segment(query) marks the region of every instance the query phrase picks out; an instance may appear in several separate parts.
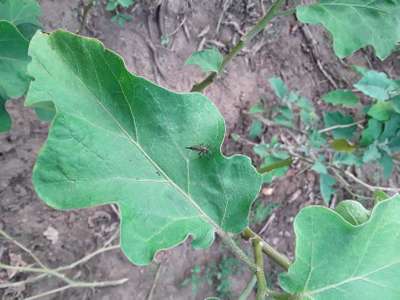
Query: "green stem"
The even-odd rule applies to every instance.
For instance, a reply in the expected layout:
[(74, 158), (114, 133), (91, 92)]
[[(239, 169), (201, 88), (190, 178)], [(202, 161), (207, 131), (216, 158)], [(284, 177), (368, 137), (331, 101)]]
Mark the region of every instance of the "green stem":
[(257, 282), (257, 278), (254, 274), (249, 282), (240, 295), (238, 299), (239, 300), (247, 300), (248, 298), (251, 294), (253, 290), (255, 285)]
[[(270, 8), (266, 15), (255, 24), (253, 28), (250, 29), (236, 45), (229, 52), (224, 58), (218, 73), (220, 73), (231, 60), (260, 32), (263, 31), (273, 18), (278, 15), (281, 8), (285, 1), (283, 0), (277, 0)], [(213, 72), (207, 76), (204, 80), (194, 85), (191, 90), (193, 92), (201, 92), (207, 87), (214, 82), (215, 78), (217, 77), (217, 73)]]
[(256, 299), (259, 300), (264, 300), (269, 290), (268, 289), (264, 271), (264, 259), (262, 247), (262, 242), (260, 239), (256, 238), (252, 240), (252, 244), (254, 253), (255, 260), (257, 267), (256, 275), (257, 279), (257, 292)]
[(266, 242), (258, 235), (249, 228), (246, 228), (242, 233), (242, 237), (247, 240), (252, 239), (259, 239), (261, 242), (262, 251), (271, 259), (285, 270), (288, 271), (289, 267), (291, 264), (291, 262), (287, 257), (276, 250), (270, 245)]
[(238, 258), (249, 266), (252, 271), (256, 272), (258, 268), (239, 246), (236, 243), (227, 233), (223, 232), (217, 232), (221, 238), (222, 240), (231, 250)]

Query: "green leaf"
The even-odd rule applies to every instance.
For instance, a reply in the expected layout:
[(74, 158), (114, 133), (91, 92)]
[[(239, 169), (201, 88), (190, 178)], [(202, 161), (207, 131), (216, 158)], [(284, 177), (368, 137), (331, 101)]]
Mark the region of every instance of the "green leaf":
[(370, 162), (375, 161), (381, 158), (381, 154), (376, 145), (377, 144), (371, 144), (367, 149), (364, 154), (363, 157), (363, 162), (366, 163)]
[(309, 136), (309, 142), (311, 146), (318, 149), (327, 144), (327, 139), (325, 134), (324, 133), (320, 133), (317, 131), (312, 131)]
[(123, 28), (125, 26), (126, 22), (129, 22), (133, 20), (132, 16), (122, 13), (118, 13), (112, 17), (111, 20), (112, 22), (116, 23), (119, 27)]
[(300, 116), (303, 123), (307, 125), (315, 126), (319, 118), (315, 111), (315, 109), (311, 100), (310, 100), (305, 97), (299, 97), (295, 104), (300, 108)]
[(259, 138), (262, 134), (264, 129), (264, 126), (262, 122), (258, 120), (253, 120), (250, 127), (249, 132), (249, 138), (254, 140), (255, 139)]
[(269, 171), (263, 175), (263, 183), (269, 183), (273, 182), (276, 178), (284, 176), (287, 172), (288, 170), (288, 166), (292, 163), (291, 159), (288, 158), (287, 153), (285, 158), (285, 156), (279, 157), (269, 156), (264, 159), (264, 163), (260, 166), (260, 170), (265, 172), (265, 169)]
[(357, 105), (359, 101), (358, 97), (351, 91), (349, 90), (334, 90), (322, 96), (322, 100), (323, 100), (327, 103), (329, 103), (335, 105), (343, 105), (349, 107), (353, 107)]
[(283, 289), (289, 293), (299, 295), (298, 299), (317, 300), (375, 300), (379, 299), (392, 300), (398, 300), (400, 293), (399, 279), (400, 275), (400, 249), (399, 229), (400, 197), (396, 196), (388, 200), (381, 202), (374, 208), (368, 221), (359, 226), (355, 226), (347, 222), (337, 213), (330, 209), (316, 206), (304, 208), (296, 217), (294, 224), (296, 239), (296, 259), (289, 269), (288, 273), (280, 276), (280, 282)]
[(383, 124), (379, 121), (374, 119), (370, 119), (366, 128), (366, 129), (363, 130), (360, 142), (361, 146), (365, 147), (371, 144), (376, 140), (378, 139), (382, 132)]
[(22, 96), (28, 88), (30, 80), (26, 73), (27, 65), (29, 63), (28, 50), (29, 42), (18, 30), (14, 25), (7, 21), (0, 21), (0, 132), (9, 131), (11, 124), (11, 120), (5, 108), (6, 101), (10, 98), (17, 98)]
[(282, 79), (278, 77), (273, 77), (269, 79), (269, 82), (274, 92), (278, 98), (283, 99), (289, 94), (289, 91), (286, 85)]
[(335, 150), (335, 151), (349, 153), (354, 152), (357, 148), (357, 146), (351, 143), (345, 139), (336, 139), (330, 142), (330, 144), (331, 148)]
[(320, 188), (321, 194), (325, 203), (328, 205), (330, 204), (331, 198), (334, 194), (335, 192), (335, 188), (334, 190), (333, 186), (336, 182), (336, 180), (331, 176), (327, 174), (320, 174)]
[(383, 140), (390, 139), (395, 136), (398, 132), (400, 128), (400, 115), (398, 114), (393, 114), (389, 120), (384, 124), (384, 129), (382, 135), (380, 136), (380, 140)]
[(135, 0), (118, 0), (118, 3), (123, 7), (127, 8), (134, 4), (135, 2)]
[(375, 50), (378, 57), (382, 60), (389, 56), (396, 46), (400, 41), (400, 2), (397, 0), (382, 0), (376, 1), (354, 0), (321, 0), (316, 4), (297, 7), (297, 17), (302, 23), (317, 24), (321, 24), (332, 34), (334, 42), (334, 48), (336, 55), (342, 58), (350, 55), (363, 47), (371, 45)]
[(391, 79), (384, 73), (371, 70), (368, 70), (363, 76), (361, 80), (353, 86), (363, 93), (369, 97), (383, 101), (387, 100), (393, 97), (395, 90), (399, 88), (399, 84), (395, 81)]
[(293, 114), (292, 110), (289, 107), (285, 106), (284, 107), (280, 107), (275, 110), (279, 113), (273, 118), (273, 122), (279, 125), (281, 125), (289, 128), (293, 128)]
[(108, 0), (106, 7), (106, 10), (109, 11), (114, 11), (116, 8), (117, 10), (117, 8), (119, 4), (117, 0)]
[(259, 174), (260, 172), (263, 176), (265, 172), (266, 173), (272, 172), (273, 170), (280, 169), (286, 167), (290, 167), (293, 162), (293, 159), (291, 158), (288, 158), (284, 159), (280, 159), (273, 162), (271, 162), (267, 164), (263, 163), (265, 164), (259, 169)]
[(263, 113), (264, 111), (264, 105), (262, 103), (258, 103), (250, 107), (249, 112), (251, 114)]
[[(324, 116), (324, 123), (326, 128), (327, 128), (339, 125), (347, 125), (353, 123), (354, 123), (353, 117), (345, 115), (340, 112), (325, 112), (323, 118)], [(356, 129), (356, 125), (346, 128), (341, 128), (332, 130), (332, 134), (335, 139), (351, 139)]]
[(379, 161), (383, 169), (384, 177), (386, 179), (390, 178), (392, 174), (394, 169), (394, 165), (393, 160), (391, 157), (391, 156), (384, 152), (381, 157)]
[(312, 165), (312, 170), (320, 174), (328, 174), (328, 171), (324, 163), (325, 163), (325, 158), (322, 156), (320, 156), (315, 162), (313, 166)]
[(204, 72), (213, 72), (218, 73), (220, 69), (223, 62), (223, 57), (219, 50), (215, 48), (209, 48), (211, 49), (207, 49), (200, 51), (195, 52), (186, 60), (185, 64), (190, 65), (197, 65)]
[(371, 106), (371, 107), (368, 111), (368, 115), (375, 119), (379, 121), (385, 121), (389, 120), (393, 113), (394, 112), (393, 107), (391, 102), (385, 101), (387, 102), (381, 101), (380, 101)]
[(379, 190), (375, 190), (373, 195), (375, 204), (379, 203), (380, 202), (386, 200), (390, 198), (389, 194), (388, 196), (384, 191)]
[(353, 225), (360, 225), (368, 221), (368, 220), (370, 216), (370, 211), (365, 208), (362, 204), (356, 201), (350, 200), (345, 200), (347, 201), (342, 201), (336, 206), (335, 211), (340, 215), (348, 222)]
[(353, 165), (357, 166), (361, 166), (363, 162), (362, 163), (362, 159), (355, 155), (351, 153), (335, 153), (334, 160), (335, 164), (342, 165), (348, 165), (353, 166)]
[(41, 13), (40, 7), (36, 0), (0, 0), (0, 20), (4, 20), (8, 21), (16, 26), (21, 33), (28, 39), (30, 39), (36, 31), (38, 29), (41, 27), (39, 20)]
[[(237, 233), (247, 226), (250, 207), (260, 188), (261, 178), (247, 156), (237, 155), (227, 158), (220, 151), (225, 132), (224, 119), (213, 103), (200, 93), (175, 93), (128, 72), (121, 57), (104, 47), (99, 41), (60, 31), (48, 34), (37, 33), (32, 40), (29, 51), (32, 61), (28, 70), (33, 79), (25, 104), (34, 107), (44, 102), (53, 102), (57, 113), (51, 124), (48, 138), (37, 159), (33, 174), (33, 183), (38, 196), (52, 207), (60, 209), (76, 209), (114, 203), (119, 206), (121, 214), (121, 248), (132, 262), (139, 265), (149, 264), (156, 252), (176, 246), (191, 235), (194, 247), (207, 247), (212, 243), (215, 231)], [(195, 145), (203, 145), (207, 152), (203, 155), (186, 148)]]

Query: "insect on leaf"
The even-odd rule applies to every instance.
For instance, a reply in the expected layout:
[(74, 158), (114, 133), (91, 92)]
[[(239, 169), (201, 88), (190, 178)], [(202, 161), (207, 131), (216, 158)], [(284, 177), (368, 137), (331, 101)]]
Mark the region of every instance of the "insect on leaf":
[(289, 272), (280, 276), (280, 282), (282, 287), (286, 292), (298, 295), (298, 299), (317, 300), (375, 300), (379, 299), (392, 300), (398, 300), (400, 293), (399, 279), (400, 275), (400, 249), (399, 229), (400, 197), (397, 196), (379, 203), (375, 206), (368, 221), (358, 226), (352, 225), (336, 212), (327, 208), (316, 206), (304, 208), (296, 217), (294, 224), (296, 239), (295, 262), (289, 267)]
[[(29, 51), (32, 61), (29, 67), (29, 74), (34, 78), (27, 96), (26, 105), (34, 107), (44, 102), (52, 102), (56, 108), (57, 113), (51, 125), (47, 141), (38, 157), (33, 174), (33, 181), (36, 192), (48, 205), (60, 209), (76, 209), (114, 203), (119, 206), (121, 214), (121, 248), (132, 262), (139, 265), (149, 264), (157, 251), (177, 246), (191, 234), (194, 247), (207, 247), (212, 243), (215, 231), (237, 233), (247, 226), (250, 207), (260, 188), (262, 178), (256, 171), (248, 157), (237, 155), (228, 158), (222, 155), (220, 148), (224, 138), (225, 126), (222, 116), (210, 100), (200, 93), (175, 93), (128, 72), (121, 57), (106, 48), (97, 40), (85, 38), (64, 31), (57, 31), (49, 35), (37, 33), (32, 40)], [(206, 144), (210, 154), (202, 157), (185, 147)]]
[(297, 17), (302, 23), (317, 24), (322, 24), (332, 34), (333, 38), (334, 50), (337, 56), (342, 58), (350, 55), (362, 48), (370, 45), (374, 48), (378, 57), (383, 60), (392, 52), (400, 41), (400, 0), (382, 0), (376, 1), (354, 0), (320, 0), (315, 4), (300, 6), (297, 9)]

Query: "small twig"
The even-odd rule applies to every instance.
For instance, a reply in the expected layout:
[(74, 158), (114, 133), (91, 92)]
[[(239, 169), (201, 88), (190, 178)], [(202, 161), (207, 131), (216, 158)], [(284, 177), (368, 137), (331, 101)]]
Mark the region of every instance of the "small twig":
[[(222, 63), (219, 70), (219, 74), (226, 66), (246, 45), (259, 33), (264, 30), (266, 26), (267, 26), (280, 10), (283, 5), (285, 1), (283, 0), (276, 0), (265, 15), (265, 16), (258, 21), (253, 28), (252, 27), (233, 48), (225, 55)], [(214, 82), (215, 78), (217, 77), (217, 73), (213, 72), (200, 82), (194, 85), (191, 90), (193, 92), (201, 92), (207, 87)]]
[(187, 19), (186, 20), (186, 16), (184, 16), (182, 20), (175, 30), (172, 32), (168, 34), (165, 34), (164, 37), (168, 37), (169, 38), (175, 35), (179, 30), (185, 23)]
[(221, 26), (222, 21), (226, 12), (229, 8), (232, 2), (232, 0), (225, 0), (223, 4), (223, 6), (222, 11), (218, 20), (218, 21), (215, 32), (216, 36), (218, 34)]
[(161, 273), (162, 265), (160, 262), (157, 267), (157, 269), (154, 278), (151, 288), (147, 297), (147, 300), (152, 300), (153, 298), (154, 293), (158, 283), (160, 274)]
[(318, 133), (323, 133), (331, 131), (338, 129), (340, 129), (352, 127), (356, 126), (365, 122), (365, 120), (361, 120), (353, 123), (341, 125), (337, 125), (330, 127), (319, 130)]
[(83, 33), (82, 32), (86, 24), (89, 13), (92, 8), (93, 7), (96, 0), (90, 0), (90, 1), (86, 6), (84, 3), (83, 9), (82, 18), (81, 22), (80, 27), (77, 32), (77, 34)]
[(240, 295), (238, 299), (239, 300), (247, 300), (248, 298), (251, 294), (257, 282), (257, 277), (254, 275), (248, 283)]
[(349, 171), (345, 170), (347, 171), (344, 171), (345, 175), (349, 177), (361, 185), (373, 192), (377, 191), (378, 190), (390, 192), (394, 192), (396, 193), (400, 192), (400, 189), (398, 188), (383, 187), (379, 186), (374, 186), (366, 183), (357, 177)]
[(89, 283), (73, 283), (66, 285), (62, 287), (47, 291), (37, 295), (26, 298), (24, 299), (27, 300), (33, 300), (42, 298), (53, 294), (58, 293), (71, 288), (100, 288), (114, 286), (121, 285), (127, 282), (129, 280), (126, 278), (114, 281), (93, 282)]
[(262, 235), (267, 229), (271, 223), (272, 223), (275, 218), (275, 213), (273, 213), (268, 219), (264, 226), (262, 228), (258, 233), (258, 235)]

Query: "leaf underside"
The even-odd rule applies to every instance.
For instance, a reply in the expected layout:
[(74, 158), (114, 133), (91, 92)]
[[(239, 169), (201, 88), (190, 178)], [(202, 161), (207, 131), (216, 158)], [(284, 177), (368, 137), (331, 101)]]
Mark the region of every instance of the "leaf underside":
[(304, 23), (315, 24), (321, 24), (333, 35), (335, 53), (340, 57), (345, 57), (366, 46), (370, 46), (374, 47), (377, 56), (383, 60), (392, 52), (400, 41), (400, 0), (377, 0), (373, 1), (357, 0), (321, 0), (316, 4), (297, 7), (297, 16), (300, 21)]
[(353, 226), (332, 210), (322, 207), (309, 207), (302, 210), (295, 219), (296, 247), (296, 260), (290, 268), (288, 273), (280, 276), (280, 283), (284, 290), (290, 293), (300, 295), (299, 299), (328, 300), (374, 300), (378, 299), (393, 300), (399, 299), (400, 291), (400, 233), (399, 228), (400, 196), (396, 196), (378, 204), (374, 209), (370, 218), (366, 223), (358, 226)]
[[(175, 246), (183, 241), (190, 234), (193, 238), (193, 246), (206, 247), (212, 243), (215, 231), (240, 232), (248, 223), (249, 209), (260, 188), (261, 177), (254, 169), (249, 158), (239, 155), (227, 158), (221, 154), (220, 149), (225, 133), (224, 120), (215, 106), (204, 96), (198, 93), (178, 94), (160, 87), (127, 71), (123, 61), (118, 55), (107, 49), (97, 40), (80, 37), (63, 31), (58, 31), (50, 35), (37, 33), (32, 40), (29, 51), (32, 61), (28, 68), (29, 74), (34, 78), (27, 96), (26, 105), (36, 107), (50, 102), (54, 104), (57, 113), (52, 123), (47, 141), (39, 156), (34, 169), (33, 182), (38, 195), (50, 206), (61, 209), (76, 209), (112, 203), (118, 204), (121, 212), (121, 245), (124, 252), (133, 263), (140, 265), (148, 265), (157, 251)], [(202, 155), (186, 148), (198, 145), (208, 150)]]

